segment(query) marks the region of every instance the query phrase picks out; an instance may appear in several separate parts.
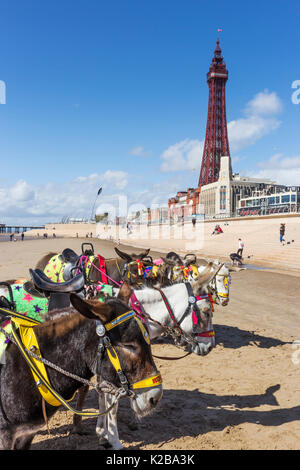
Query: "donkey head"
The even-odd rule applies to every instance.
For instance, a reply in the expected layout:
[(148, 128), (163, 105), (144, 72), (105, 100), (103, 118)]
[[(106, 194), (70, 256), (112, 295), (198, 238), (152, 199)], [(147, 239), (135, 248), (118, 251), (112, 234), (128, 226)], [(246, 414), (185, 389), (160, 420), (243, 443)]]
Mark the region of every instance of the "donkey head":
[[(215, 295), (216, 302), (221, 304), (222, 306), (226, 306), (229, 302), (229, 291), (231, 280), (229, 269), (222, 263), (217, 260), (212, 263), (211, 269), (210, 267), (211, 273), (218, 269), (217, 273), (210, 283), (209, 286), (210, 291)], [(203, 274), (207, 267), (203, 266), (198, 266), (199, 275)]]
[[(105, 335), (109, 340), (119, 359), (121, 369), (134, 393), (130, 400), (132, 408), (137, 416), (141, 417), (151, 412), (162, 397), (162, 385), (149, 385), (152, 376), (155, 377), (158, 373), (152, 357), (147, 331), (141, 327), (139, 320), (133, 315), (126, 321), (122, 321), (119, 316), (128, 313), (128, 306), (124, 301), (124, 299), (130, 289), (128, 283), (124, 282), (119, 293), (118, 298), (111, 298), (104, 303), (94, 300), (85, 300), (79, 297), (75, 294), (71, 294), (70, 299), (73, 306), (76, 310), (86, 317), (100, 322), (106, 329)], [(118, 373), (109, 358), (107, 350), (102, 357), (100, 368), (100, 374), (102, 379), (117, 386), (120, 386), (120, 372)], [(146, 385), (143, 385), (145, 379), (149, 379)], [(116, 327), (112, 327), (115, 323)]]
[(137, 286), (137, 285), (142, 283), (144, 274), (144, 260), (148, 255), (150, 251), (150, 248), (139, 254), (130, 254), (123, 252), (116, 247), (114, 249), (117, 255), (123, 260), (125, 260), (125, 263), (123, 263), (123, 277), (129, 281), (131, 285)]
[(205, 270), (200, 274), (196, 280), (190, 281), (195, 296), (197, 300), (198, 312), (198, 317), (197, 319), (193, 317), (193, 321), (196, 325), (195, 329), (197, 336), (197, 341), (211, 350), (215, 345), (215, 339), (212, 320), (213, 314), (213, 304), (209, 292), (209, 284), (217, 274), (220, 267), (214, 268), (213, 270), (213, 263), (209, 263)]

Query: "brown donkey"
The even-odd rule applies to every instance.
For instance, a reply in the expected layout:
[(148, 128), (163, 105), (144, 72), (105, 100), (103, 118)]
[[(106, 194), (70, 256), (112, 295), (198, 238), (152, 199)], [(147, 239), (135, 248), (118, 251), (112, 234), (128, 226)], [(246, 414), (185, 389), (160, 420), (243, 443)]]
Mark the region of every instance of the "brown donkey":
[[(152, 357), (150, 346), (145, 332), (123, 302), (122, 302), (122, 288), (120, 298), (111, 299), (106, 303), (83, 300), (74, 293), (70, 296), (73, 307), (51, 312), (45, 322), (33, 327), (42, 357), (69, 373), (87, 380), (97, 373), (105, 381), (116, 387), (120, 387), (120, 376), (125, 381), (132, 408), (137, 416), (141, 417), (152, 411), (162, 397), (162, 385)], [(34, 435), (44, 426), (44, 415), (42, 411), (42, 396), (36, 384), (31, 371), (24, 357), (15, 343), (11, 342), (7, 347), (4, 364), (0, 364), (0, 449), (29, 449)], [(47, 366), (49, 381), (56, 392), (68, 401), (82, 385), (77, 379)], [(101, 361), (96, 361), (102, 334), (109, 346), (104, 351)], [(57, 411), (58, 407), (46, 402), (46, 414), (49, 418)], [(109, 351), (113, 351), (113, 355), (117, 356), (121, 370), (117, 372), (113, 363), (110, 359)], [(152, 377), (156, 378), (155, 385), (148, 384)], [(124, 320), (124, 313), (129, 317), (127, 321), (120, 321), (120, 315)], [(113, 319), (117, 326), (113, 327)]]

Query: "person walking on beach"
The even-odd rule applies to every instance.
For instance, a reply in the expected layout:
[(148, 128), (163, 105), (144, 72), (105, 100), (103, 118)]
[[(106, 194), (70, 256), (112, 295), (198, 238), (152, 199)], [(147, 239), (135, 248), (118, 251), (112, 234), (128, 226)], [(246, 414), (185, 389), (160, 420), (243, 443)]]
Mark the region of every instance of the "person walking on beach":
[(24, 239), (24, 232), (22, 232), (21, 237), (22, 242)]
[(283, 237), (284, 237), (285, 233), (285, 223), (281, 223), (280, 226), (280, 243), (282, 244), (283, 241), (285, 241)]
[(239, 238), (238, 243), (238, 248), (237, 253), (241, 258), (242, 256), (242, 255), (244, 247), (244, 243), (241, 238)]

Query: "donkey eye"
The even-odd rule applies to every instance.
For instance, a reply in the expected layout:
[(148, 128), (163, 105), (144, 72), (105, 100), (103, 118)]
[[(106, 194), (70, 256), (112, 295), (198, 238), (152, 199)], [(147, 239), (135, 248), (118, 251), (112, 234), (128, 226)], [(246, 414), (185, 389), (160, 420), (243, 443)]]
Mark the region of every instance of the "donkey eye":
[(132, 352), (135, 352), (137, 349), (137, 345), (133, 343), (123, 343), (122, 346), (126, 349), (127, 349)]

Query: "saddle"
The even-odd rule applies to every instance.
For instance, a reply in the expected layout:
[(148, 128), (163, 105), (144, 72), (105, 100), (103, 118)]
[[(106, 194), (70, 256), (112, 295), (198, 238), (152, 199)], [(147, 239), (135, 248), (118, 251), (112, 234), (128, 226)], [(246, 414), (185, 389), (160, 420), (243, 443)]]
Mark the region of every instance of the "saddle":
[(70, 306), (70, 299), (69, 294), (72, 292), (76, 292), (80, 296), (84, 297), (83, 287), (85, 282), (84, 277), (82, 273), (75, 277), (70, 280), (63, 283), (57, 283), (50, 280), (44, 273), (44, 272), (38, 269), (34, 270), (30, 269), (29, 271), (33, 282), (38, 289), (45, 292), (45, 294), (49, 299), (49, 306), (48, 310), (50, 311), (55, 308), (65, 308)]
[(31, 269), (29, 270), (32, 280), (37, 288), (43, 291), (49, 292), (68, 293), (80, 291), (84, 288), (84, 277), (82, 273), (71, 279), (62, 284), (54, 282), (47, 277), (42, 270), (38, 269), (34, 270)]
[(61, 260), (66, 263), (76, 264), (79, 260), (80, 256), (75, 253), (74, 250), (73, 250), (69, 248), (65, 248), (60, 255)]
[[(75, 274), (75, 270), (83, 270), (79, 266), (81, 255), (77, 255), (75, 251), (69, 248), (65, 248), (62, 252), (58, 257), (63, 264), (64, 264), (62, 276), (64, 281), (68, 281), (72, 279)], [(94, 246), (90, 243), (83, 243), (81, 247), (82, 249), (82, 254), (88, 256), (94, 256)], [(87, 246), (90, 248), (85, 248)]]

